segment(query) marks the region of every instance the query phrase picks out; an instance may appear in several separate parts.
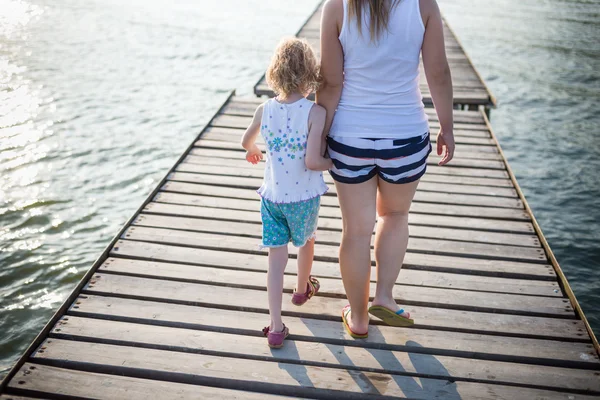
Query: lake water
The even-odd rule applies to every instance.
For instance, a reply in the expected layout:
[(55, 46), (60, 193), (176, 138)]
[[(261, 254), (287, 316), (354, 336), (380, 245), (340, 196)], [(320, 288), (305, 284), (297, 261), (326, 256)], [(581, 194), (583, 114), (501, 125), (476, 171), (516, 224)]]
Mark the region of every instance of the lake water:
[[(318, 1), (228, 0), (205, 2), (177, 0), (87, 0), (0, 0), (0, 217), (0, 375), (10, 367), (58, 307), (121, 226), (127, 220), (220, 105), (232, 88), (242, 95), (250, 95), (253, 83), (260, 77), (280, 36), (295, 33)], [(600, 332), (600, 312), (595, 306), (600, 300), (600, 174), (600, 118), (597, 111), (600, 94), (599, 1), (486, 1), (485, 7), (470, 0), (440, 0), (442, 9), (500, 104), (492, 113), (493, 126), (535, 214), (596, 332)]]

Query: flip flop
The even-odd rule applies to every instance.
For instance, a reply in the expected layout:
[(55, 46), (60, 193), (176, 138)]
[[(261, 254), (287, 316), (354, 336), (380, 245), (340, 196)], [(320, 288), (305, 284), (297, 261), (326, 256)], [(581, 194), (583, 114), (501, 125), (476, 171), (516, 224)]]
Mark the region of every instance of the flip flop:
[(395, 314), (392, 310), (382, 306), (373, 306), (368, 309), (369, 313), (378, 318), (388, 325), (392, 326), (403, 327), (410, 326), (414, 324), (414, 320), (412, 319), (401, 316), (400, 314), (404, 313), (403, 309), (398, 310)]
[(364, 339), (368, 337), (368, 330), (366, 333), (362, 334), (356, 333), (352, 331), (348, 323), (347, 316), (350, 311), (350, 305), (346, 305), (342, 310), (342, 316), (343, 324), (346, 330), (350, 336), (356, 339)]

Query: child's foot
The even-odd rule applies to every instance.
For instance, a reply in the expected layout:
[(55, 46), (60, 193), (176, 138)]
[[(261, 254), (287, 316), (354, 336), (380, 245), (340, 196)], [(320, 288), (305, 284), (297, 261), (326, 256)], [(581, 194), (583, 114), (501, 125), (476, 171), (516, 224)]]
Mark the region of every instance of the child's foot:
[(293, 294), (292, 299), (292, 303), (297, 306), (300, 306), (306, 303), (310, 299), (318, 292), (320, 288), (320, 284), (318, 280), (312, 276), (309, 276), (309, 281), (307, 284), (306, 291), (303, 293), (298, 293), (296, 288)]
[(267, 336), (269, 347), (274, 348), (281, 348), (285, 339), (286, 339), (289, 334), (289, 329), (283, 324), (283, 329), (279, 332), (273, 332), (270, 327), (263, 328), (263, 333), (266, 338)]

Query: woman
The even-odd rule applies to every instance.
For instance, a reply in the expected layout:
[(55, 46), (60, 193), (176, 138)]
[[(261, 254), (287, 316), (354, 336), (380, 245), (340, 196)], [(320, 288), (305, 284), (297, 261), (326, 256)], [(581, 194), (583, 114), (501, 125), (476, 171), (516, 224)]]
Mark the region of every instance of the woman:
[[(422, 53), (424, 69), (441, 128), (437, 136), (437, 153), (444, 156), (438, 164), (445, 165), (452, 159), (454, 150), (451, 77), (445, 53), (442, 19), (436, 0), (328, 0), (324, 6), (321, 24), (321, 71), (324, 81), (317, 93), (317, 103), (327, 109), (326, 129), (329, 154), (334, 164), (331, 174), (335, 181), (343, 219), (343, 231), (339, 254), (341, 273), (349, 305), (342, 310), (344, 325), (352, 337), (363, 338), (368, 336), (369, 312), (390, 325), (405, 326), (413, 323), (409, 313), (398, 307), (393, 296), (393, 289), (401, 268), (408, 242), (408, 214), (420, 177), (425, 173), (427, 156), (431, 150), (428, 125), (419, 87), (419, 60)], [(379, 216), (374, 243), (377, 272), (377, 285), (372, 307), (368, 309), (371, 265), (370, 244), (377, 212)]]

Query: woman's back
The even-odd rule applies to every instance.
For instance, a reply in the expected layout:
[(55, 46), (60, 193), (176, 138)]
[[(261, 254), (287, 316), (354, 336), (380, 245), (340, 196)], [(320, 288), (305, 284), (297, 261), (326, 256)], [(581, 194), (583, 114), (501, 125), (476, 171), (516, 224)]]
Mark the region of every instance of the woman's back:
[(344, 83), (341, 97), (330, 132), (331, 136), (371, 138), (407, 138), (422, 134), (428, 131), (427, 117), (425, 113), (419, 86), (419, 68), (420, 54), (425, 30), (419, 7), (419, 0), (402, 0), (398, 2), (388, 1), (393, 5), (389, 13), (388, 29), (383, 31), (379, 37), (372, 41), (370, 32), (368, 7), (363, 12), (360, 31), (355, 16), (350, 17), (348, 0), (344, 0), (344, 18), (339, 38), (344, 54)]

